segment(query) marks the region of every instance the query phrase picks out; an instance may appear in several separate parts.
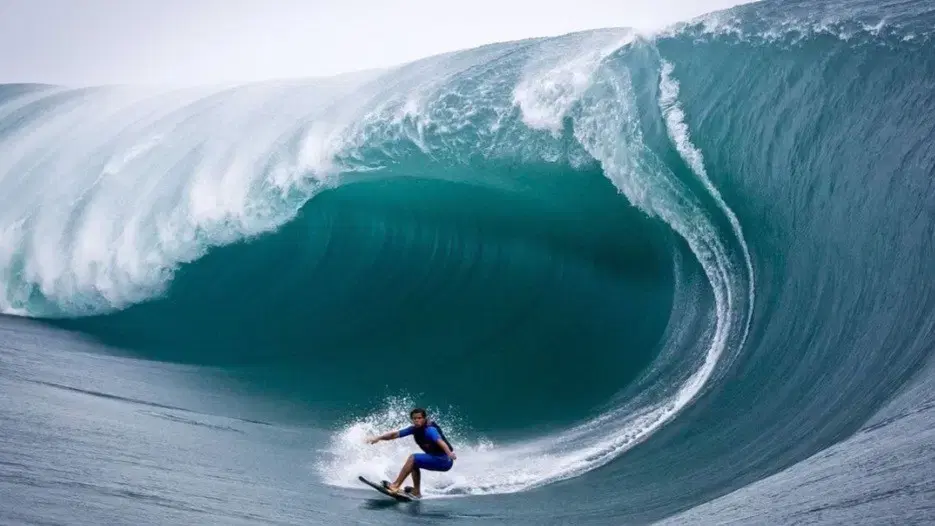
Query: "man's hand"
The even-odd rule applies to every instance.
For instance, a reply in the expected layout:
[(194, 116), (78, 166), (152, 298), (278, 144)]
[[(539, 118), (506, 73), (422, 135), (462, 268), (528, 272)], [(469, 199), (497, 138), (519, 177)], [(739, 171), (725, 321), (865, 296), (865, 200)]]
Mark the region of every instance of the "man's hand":
[(394, 432), (389, 432), (379, 436), (375, 437), (368, 438), (367, 442), (372, 445), (382, 440), (394, 440), (399, 437), (399, 431), (392, 431)]
[(436, 438), (436, 442), (449, 459), (454, 460), (457, 458), (456, 454), (449, 448), (445, 441), (440, 438)]

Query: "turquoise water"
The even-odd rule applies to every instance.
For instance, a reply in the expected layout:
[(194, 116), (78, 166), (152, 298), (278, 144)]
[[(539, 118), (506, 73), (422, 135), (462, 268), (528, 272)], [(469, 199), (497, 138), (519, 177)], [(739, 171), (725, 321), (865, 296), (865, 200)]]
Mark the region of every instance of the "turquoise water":
[[(716, 522), (747, 506), (773, 521), (850, 522), (896, 516), (904, 524), (925, 519), (933, 458), (923, 446), (931, 433), (930, 340), (933, 329), (930, 182), (935, 174), (935, 64), (931, 38), (935, 12), (924, 3), (781, 2), (741, 6), (647, 36), (622, 28), (498, 44), (425, 59), (393, 69), (322, 79), (161, 92), (109, 87), (77, 90), (37, 85), (0, 86), (0, 308), (13, 318), (4, 321), (5, 458), (30, 475), (5, 479), (3, 494), (20, 502), (8, 520), (58, 520), (72, 505), (48, 502), (47, 486), (72, 496), (105, 488), (115, 493), (85, 516), (87, 522), (128, 522), (161, 498), (172, 513), (148, 515), (153, 523), (176, 522), (193, 513), (210, 522), (504, 521), (526, 523)], [(355, 477), (389, 478), (412, 447), (407, 443), (361, 446), (364, 436), (404, 425), (408, 407), (427, 405), (454, 438), (461, 459), (454, 471), (424, 477), (429, 498), (418, 511), (375, 504)], [(122, 453), (133, 474), (105, 470), (89, 488), (85, 466), (110, 461), (106, 451)], [(821, 494), (770, 505), (764, 494), (816, 485)], [(146, 447), (128, 449), (120, 437), (132, 432), (144, 435)], [(72, 467), (58, 479), (36, 466), (60, 462)], [(36, 436), (64, 443), (58, 452), (35, 449)], [(862, 472), (862, 452), (885, 458)], [(182, 468), (187, 454), (206, 469)], [(156, 471), (177, 483), (153, 485)]]

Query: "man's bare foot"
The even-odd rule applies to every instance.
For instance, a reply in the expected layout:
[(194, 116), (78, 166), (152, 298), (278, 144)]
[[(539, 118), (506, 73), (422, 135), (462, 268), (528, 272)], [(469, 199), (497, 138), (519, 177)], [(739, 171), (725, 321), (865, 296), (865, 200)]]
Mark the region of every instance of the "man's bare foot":
[(404, 493), (411, 495), (415, 497), (421, 498), (421, 492), (416, 490), (411, 486), (405, 486), (403, 489)]
[(387, 490), (391, 493), (395, 493), (394, 494), (399, 492), (399, 485), (394, 483), (391, 483), (385, 486)]

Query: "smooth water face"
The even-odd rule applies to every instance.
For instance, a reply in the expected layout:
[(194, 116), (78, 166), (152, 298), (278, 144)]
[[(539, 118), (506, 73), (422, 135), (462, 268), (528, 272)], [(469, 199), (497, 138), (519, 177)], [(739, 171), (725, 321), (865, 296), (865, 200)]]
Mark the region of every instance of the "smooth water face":
[[(0, 309), (32, 320), (4, 319), (2, 337), (3, 461), (14, 473), (0, 480), (8, 520), (115, 522), (431, 523), (441, 520), (531, 523), (757, 522), (830, 522), (873, 516), (911, 523), (923, 520), (935, 460), (924, 445), (931, 432), (932, 268), (929, 245), (935, 104), (931, 26), (935, 13), (924, 3), (779, 2), (743, 6), (647, 36), (614, 29), (494, 45), (431, 58), (386, 71), (337, 79), (154, 93), (128, 88), (67, 89), (47, 86), (3, 86), (0, 120)], [(414, 446), (408, 440), (365, 446), (366, 436), (404, 427), (412, 405), (429, 406), (460, 454), (455, 470), (423, 475), (427, 499), (417, 507), (401, 507), (360, 486), (355, 477), (392, 478)]]

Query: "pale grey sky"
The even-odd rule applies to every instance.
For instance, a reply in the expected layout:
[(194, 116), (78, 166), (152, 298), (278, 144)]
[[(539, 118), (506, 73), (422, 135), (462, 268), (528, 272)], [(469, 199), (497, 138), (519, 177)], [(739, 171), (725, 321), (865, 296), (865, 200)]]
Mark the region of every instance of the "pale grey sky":
[(327, 75), (396, 64), (439, 53), (500, 41), (559, 34), (585, 29), (616, 26), (651, 28), (750, 0), (465, 0), (456, 2), (435, 0), (0, 0), (0, 82), (42, 82), (75, 85), (110, 83), (194, 84)]

